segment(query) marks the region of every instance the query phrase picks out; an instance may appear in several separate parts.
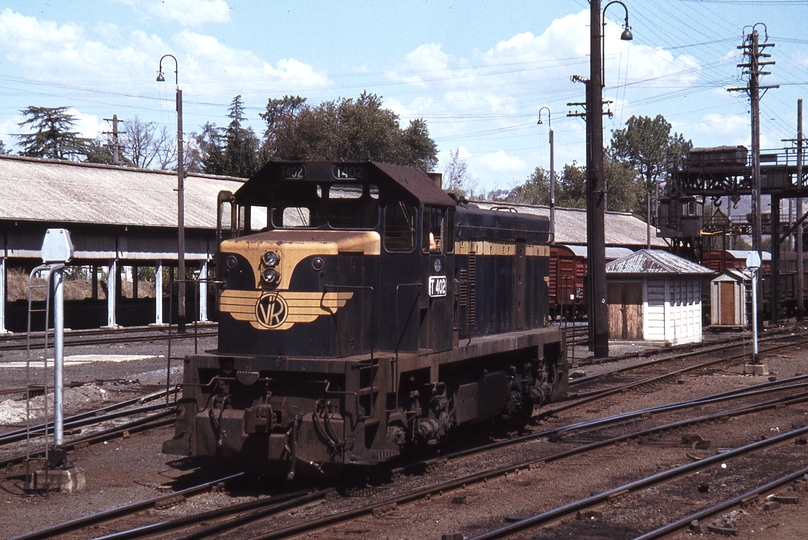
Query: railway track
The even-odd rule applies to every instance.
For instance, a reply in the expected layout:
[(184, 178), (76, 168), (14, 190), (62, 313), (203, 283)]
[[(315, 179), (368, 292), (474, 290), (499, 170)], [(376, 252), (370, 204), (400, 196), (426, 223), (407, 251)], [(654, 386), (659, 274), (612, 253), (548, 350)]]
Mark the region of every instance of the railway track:
[[(204, 337), (212, 337), (218, 335), (218, 326), (214, 323), (201, 323), (188, 326), (187, 332), (179, 335), (174, 327), (127, 327), (110, 329), (65, 330), (64, 345), (70, 347), (158, 341), (194, 339)], [(0, 343), (0, 351), (24, 351), (28, 346), (28, 334), (22, 333), (5, 335)], [(31, 349), (40, 349), (44, 347), (44, 332), (32, 332), (30, 345)], [(53, 332), (51, 331), (48, 338), (49, 347), (53, 342)]]
[[(742, 460), (763, 452), (771, 453), (772, 448), (799, 440), (808, 433), (808, 427), (803, 427), (771, 438), (758, 441), (719, 454), (653, 474), (639, 479), (532, 516), (522, 518), (510, 524), (473, 536), (468, 540), (489, 540), (506, 538), (516, 533), (546, 525), (562, 518), (592, 511), (605, 504), (613, 503), (619, 497), (623, 502), (629, 494), (636, 498), (640, 491), (648, 491), (674, 481), (681, 481), (700, 471), (716, 465), (723, 469), (730, 467), (744, 467)], [(808, 468), (804, 467), (789, 470), (786, 466), (786, 471), (771, 481), (761, 484), (756, 481), (751, 482), (751, 489), (718, 504), (699, 510), (676, 521), (676, 525), (669, 525), (652, 530), (635, 538), (659, 538), (674, 531), (683, 529), (690, 525), (694, 519), (701, 519), (715, 515), (725, 509), (766, 492), (779, 489), (808, 472)], [(729, 530), (722, 533), (734, 536)]]
[[(281, 538), (323, 528), (334, 529), (371, 515), (381, 516), (402, 511), (410, 503), (421, 502), (485, 482), (537, 470), (546, 466), (615, 445), (654, 437), (661, 433), (683, 428), (684, 424), (672, 422), (658, 426), (638, 425), (646, 420), (690, 408), (703, 408), (730, 400), (762, 399), (769, 394), (792, 393), (786, 397), (735, 409), (748, 409), (746, 414), (790, 406), (789, 400), (805, 400), (805, 376), (782, 380), (765, 382), (748, 389), (714, 395), (669, 406), (636, 410), (622, 415), (565, 425), (515, 438), (509, 441), (498, 441), (487, 447), (448, 454), (394, 471), (399, 477), (419, 477), (418, 471), (441, 471), (451, 460), (473, 459), (521, 443), (527, 446), (539, 441), (554, 441), (575, 446), (578, 450), (544, 455), (499, 467), (492, 467), (483, 472), (454, 479), (455, 483), (446, 482), (419, 488), (397, 497), (385, 496), (385, 492), (399, 491), (397, 485), (369, 489), (378, 495), (370, 505), (357, 505), (349, 510), (331, 513), (326, 517), (313, 518), (305, 509), (312, 504), (331, 505), (318, 495), (311, 499), (270, 499), (247, 503), (240, 507), (236, 505), (230, 510), (220, 509), (214, 513), (188, 515), (178, 520), (164, 519), (158, 524), (148, 523), (109, 534), (109, 538), (151, 537), (162, 538), (170, 530), (172, 538), (197, 538), (228, 534), (251, 535), (264, 538)], [(729, 414), (727, 410), (717, 410), (712, 416), (702, 415), (691, 420), (693, 426), (711, 422), (718, 422)], [(290, 514), (307, 517), (308, 525), (283, 525)], [(251, 529), (250, 523), (260, 519), (263, 530), (273, 529), (260, 534)], [(606, 436), (605, 429), (625, 431), (612, 437)], [(209, 527), (203, 528), (192, 524), (203, 520)], [(795, 346), (781, 343), (777, 346)]]
[[(66, 417), (64, 421), (65, 432), (74, 436), (68, 435), (63, 446), (66, 452), (134, 433), (166, 426), (172, 423), (173, 405), (171, 401), (149, 405), (145, 403), (168, 397), (172, 394), (176, 397), (179, 387), (174, 387), (166, 391), (164, 390)], [(0, 468), (7, 467), (23, 463), (27, 460), (44, 456), (44, 444), (39, 440), (44, 436), (51, 435), (53, 430), (52, 422), (34, 425), (0, 434)], [(32, 451), (23, 448), (29, 441), (41, 449)]]
[[(447, 462), (466, 458), (472, 460), (506, 446), (540, 440), (564, 441), (571, 448), (553, 453), (542, 453), (501, 466), (415, 489), (390, 488), (385, 491), (402, 493), (386, 496), (383, 489), (367, 504), (354, 504), (352, 508), (339, 511), (322, 511), (323, 516), (314, 519), (302, 509), (334, 492), (329, 490), (308, 493), (291, 492), (283, 499), (268, 497), (215, 510), (137, 526), (107, 535), (103, 538), (159, 537), (170, 530), (172, 538), (207, 538), (219, 534), (234, 534), (260, 538), (286, 538), (319, 529), (339, 527), (365, 516), (395, 511), (409, 504), (459, 490), (463, 491), (482, 483), (526, 471), (531, 471), (632, 440), (641, 440), (682, 429), (743, 416), (796, 405), (808, 401), (808, 375), (779, 381), (770, 381), (751, 387), (667, 405), (637, 410), (625, 414), (542, 431), (468, 451), (445, 455), (435, 460), (422, 462), (396, 472), (402, 477), (411, 476), (415, 470), (437, 470), (448, 467)], [(494, 539), (528, 527), (534, 527), (612, 500), (617, 496), (639, 489), (642, 484), (647, 489), (674, 477), (673, 472), (654, 476), (644, 485), (638, 480), (627, 486), (621, 486), (596, 498), (588, 498), (524, 519), (508, 528), (486, 532)], [(689, 409), (702, 413), (709, 405), (716, 409), (709, 414), (699, 414), (689, 419), (666, 422), (658, 419)], [(700, 464), (676, 469), (677, 474), (711, 467), (712, 461), (700, 460)], [(85, 518), (87, 524), (119, 517), (104, 514)], [(52, 528), (34, 535), (20, 538), (41, 538), (53, 533)], [(725, 452), (718, 456), (724, 463), (736, 454)], [(289, 514), (302, 514), (296, 523), (289, 524)], [(619, 434), (606, 434), (604, 429), (619, 430)], [(141, 509), (150, 503), (144, 501), (133, 508)], [(727, 408), (727, 403), (743, 403)], [(259, 521), (261, 525), (253, 526), (249, 524)], [(107, 529), (115, 527), (108, 523)]]
[[(554, 406), (542, 409), (539, 416), (550, 416), (561, 411), (610, 396), (623, 393), (630, 389), (656, 383), (691, 372), (714, 368), (721, 364), (730, 364), (748, 361), (749, 356), (745, 343), (721, 343), (721, 344), (663, 356), (606, 371), (595, 375), (570, 380), (570, 387), (574, 389), (568, 401)], [(802, 346), (808, 343), (808, 336), (804, 334), (792, 335), (786, 336), (773, 336), (760, 341), (760, 354), (765, 355), (784, 349)], [(596, 387), (589, 390), (576, 388), (587, 385), (595, 386), (599, 383), (606, 388)], [(672, 370), (666, 367), (674, 361), (684, 365)], [(732, 352), (739, 348), (741, 352)], [(634, 376), (627, 376), (631, 371)]]

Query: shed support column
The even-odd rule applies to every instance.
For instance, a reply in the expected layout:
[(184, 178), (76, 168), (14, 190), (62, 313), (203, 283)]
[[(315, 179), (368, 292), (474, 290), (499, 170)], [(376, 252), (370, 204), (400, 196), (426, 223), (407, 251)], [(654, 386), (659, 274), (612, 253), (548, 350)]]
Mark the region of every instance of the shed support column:
[(156, 325), (163, 325), (163, 265), (162, 260), (156, 261), (155, 276), (155, 307), (156, 305), (155, 322)]
[(107, 327), (113, 328), (117, 327), (116, 316), (116, 303), (118, 275), (118, 265), (117, 260), (112, 260), (108, 268), (107, 283), (107, 292), (108, 318)]
[(6, 285), (7, 281), (6, 258), (4, 257), (0, 257), (0, 334), (5, 334), (10, 333), (6, 330), (5, 323), (6, 299)]
[(98, 300), (98, 267), (96, 264), (92, 264), (92, 285), (91, 300)]
[(208, 260), (205, 260), (201, 263), (199, 279), (199, 320), (202, 322), (208, 322), (208, 309), (207, 300), (208, 294), (207, 281), (206, 281), (208, 274)]

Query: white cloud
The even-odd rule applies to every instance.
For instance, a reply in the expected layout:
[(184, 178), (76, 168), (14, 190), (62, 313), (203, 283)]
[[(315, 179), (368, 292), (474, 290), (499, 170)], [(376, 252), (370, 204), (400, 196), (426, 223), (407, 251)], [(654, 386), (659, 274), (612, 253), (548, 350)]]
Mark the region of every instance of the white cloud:
[(75, 130), (77, 131), (84, 137), (93, 139), (99, 136), (103, 131), (108, 130), (108, 125), (95, 115), (83, 113), (76, 109), (71, 107), (67, 112), (75, 117)]
[(750, 120), (748, 116), (734, 115), (724, 116), (712, 113), (704, 116), (698, 123), (688, 125), (688, 136), (692, 138), (696, 146), (743, 145), (748, 145), (751, 137), (749, 124)]
[(441, 44), (429, 43), (420, 46), (406, 56), (404, 64), (395, 70), (388, 72), (388, 77), (392, 80), (403, 82), (422, 88), (427, 86), (425, 79), (429, 80), (443, 76), (449, 72), (449, 67), (450, 56), (443, 52)]
[(508, 154), (502, 150), (482, 155), (476, 160), (479, 165), (492, 171), (500, 171), (506, 173), (512, 173), (525, 171), (527, 167), (526, 163), (520, 157)]
[(185, 26), (198, 27), (208, 23), (225, 23), (230, 22), (230, 8), (225, 0), (118, 0), (119, 2), (133, 7), (136, 11), (140, 11), (155, 17), (176, 21)]

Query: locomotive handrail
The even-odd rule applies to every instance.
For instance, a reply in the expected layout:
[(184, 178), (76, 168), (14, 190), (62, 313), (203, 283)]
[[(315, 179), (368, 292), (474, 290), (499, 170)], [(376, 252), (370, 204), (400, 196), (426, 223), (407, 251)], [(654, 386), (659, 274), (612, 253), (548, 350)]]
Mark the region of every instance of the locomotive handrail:
[[(399, 332), (399, 292), (402, 287), (414, 287), (418, 288), (418, 293), (416, 297), (416, 302), (420, 297), (421, 293), (421, 289), (423, 285), (421, 282), (399, 284), (396, 286), (395, 309), (395, 324), (394, 331)], [(394, 361), (395, 365), (394, 378), (396, 389), (396, 403), (398, 403), (399, 397), (398, 392), (399, 384), (397, 384), (399, 375), (399, 346), (403, 337), (403, 331), (397, 337), (395, 345), (395, 357)]]
[[(208, 283), (216, 285), (225, 285), (224, 281), (213, 279), (215, 278), (197, 278), (195, 279), (175, 279), (171, 285), (171, 294), (169, 294), (169, 315), (166, 364), (166, 391), (168, 392), (170, 388), (170, 368), (172, 357), (171, 353), (172, 347), (172, 335), (171, 314), (173, 310), (173, 291), (179, 293), (178, 283), (186, 284), (191, 283), (197, 286), (201, 283)], [(194, 354), (198, 354), (198, 321), (194, 321), (193, 325), (194, 329)], [(167, 392), (166, 397), (166, 406), (169, 406), (169, 395)], [(155, 291), (155, 295), (162, 294), (162, 291)]]

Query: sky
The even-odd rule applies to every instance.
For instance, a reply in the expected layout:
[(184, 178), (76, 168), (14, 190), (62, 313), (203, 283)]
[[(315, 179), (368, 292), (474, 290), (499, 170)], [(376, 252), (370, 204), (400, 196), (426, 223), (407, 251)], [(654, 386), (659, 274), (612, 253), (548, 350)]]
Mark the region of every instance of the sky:
[[(259, 116), (269, 99), (298, 94), (315, 105), (324, 101), (357, 97), (364, 91), (381, 96), (384, 106), (398, 114), (403, 128), (413, 119), (424, 118), (440, 153), (437, 171), (444, 171), (451, 151), (462, 157), (478, 190), (508, 189), (525, 182), (536, 167), (550, 169), (549, 126), (554, 130), (556, 171), (568, 164), (585, 162), (585, 120), (568, 114), (581, 111), (585, 85), (571, 81), (573, 74), (589, 78), (589, 2), (585, 0), (354, 0), (347, 2), (320, 0), (104, 0), (6, 0), (0, 4), (0, 139), (13, 154), (19, 150), (14, 134), (23, 134), (21, 108), (68, 106), (82, 135), (93, 138), (113, 128), (107, 119), (151, 121), (176, 133), (174, 69), (183, 93), (183, 126), (186, 139), (207, 122), (227, 126), (227, 110), (234, 97), (241, 94), (250, 127), (260, 136), (265, 128)], [(761, 103), (761, 139), (764, 150), (782, 148), (797, 136), (797, 99), (808, 98), (808, 43), (802, 23), (808, 18), (808, 0), (624, 0), (634, 40), (620, 41), (625, 12), (620, 2), (605, 5), (605, 97), (612, 115), (604, 118), (605, 141), (632, 116), (663, 117), (696, 147), (751, 144), (749, 105), (747, 93), (726, 90), (748, 84), (738, 64), (745, 61), (739, 47), (754, 25), (773, 60), (760, 84), (780, 86), (764, 93)], [(162, 60), (165, 82), (155, 81), (160, 60), (166, 53), (176, 56)]]

